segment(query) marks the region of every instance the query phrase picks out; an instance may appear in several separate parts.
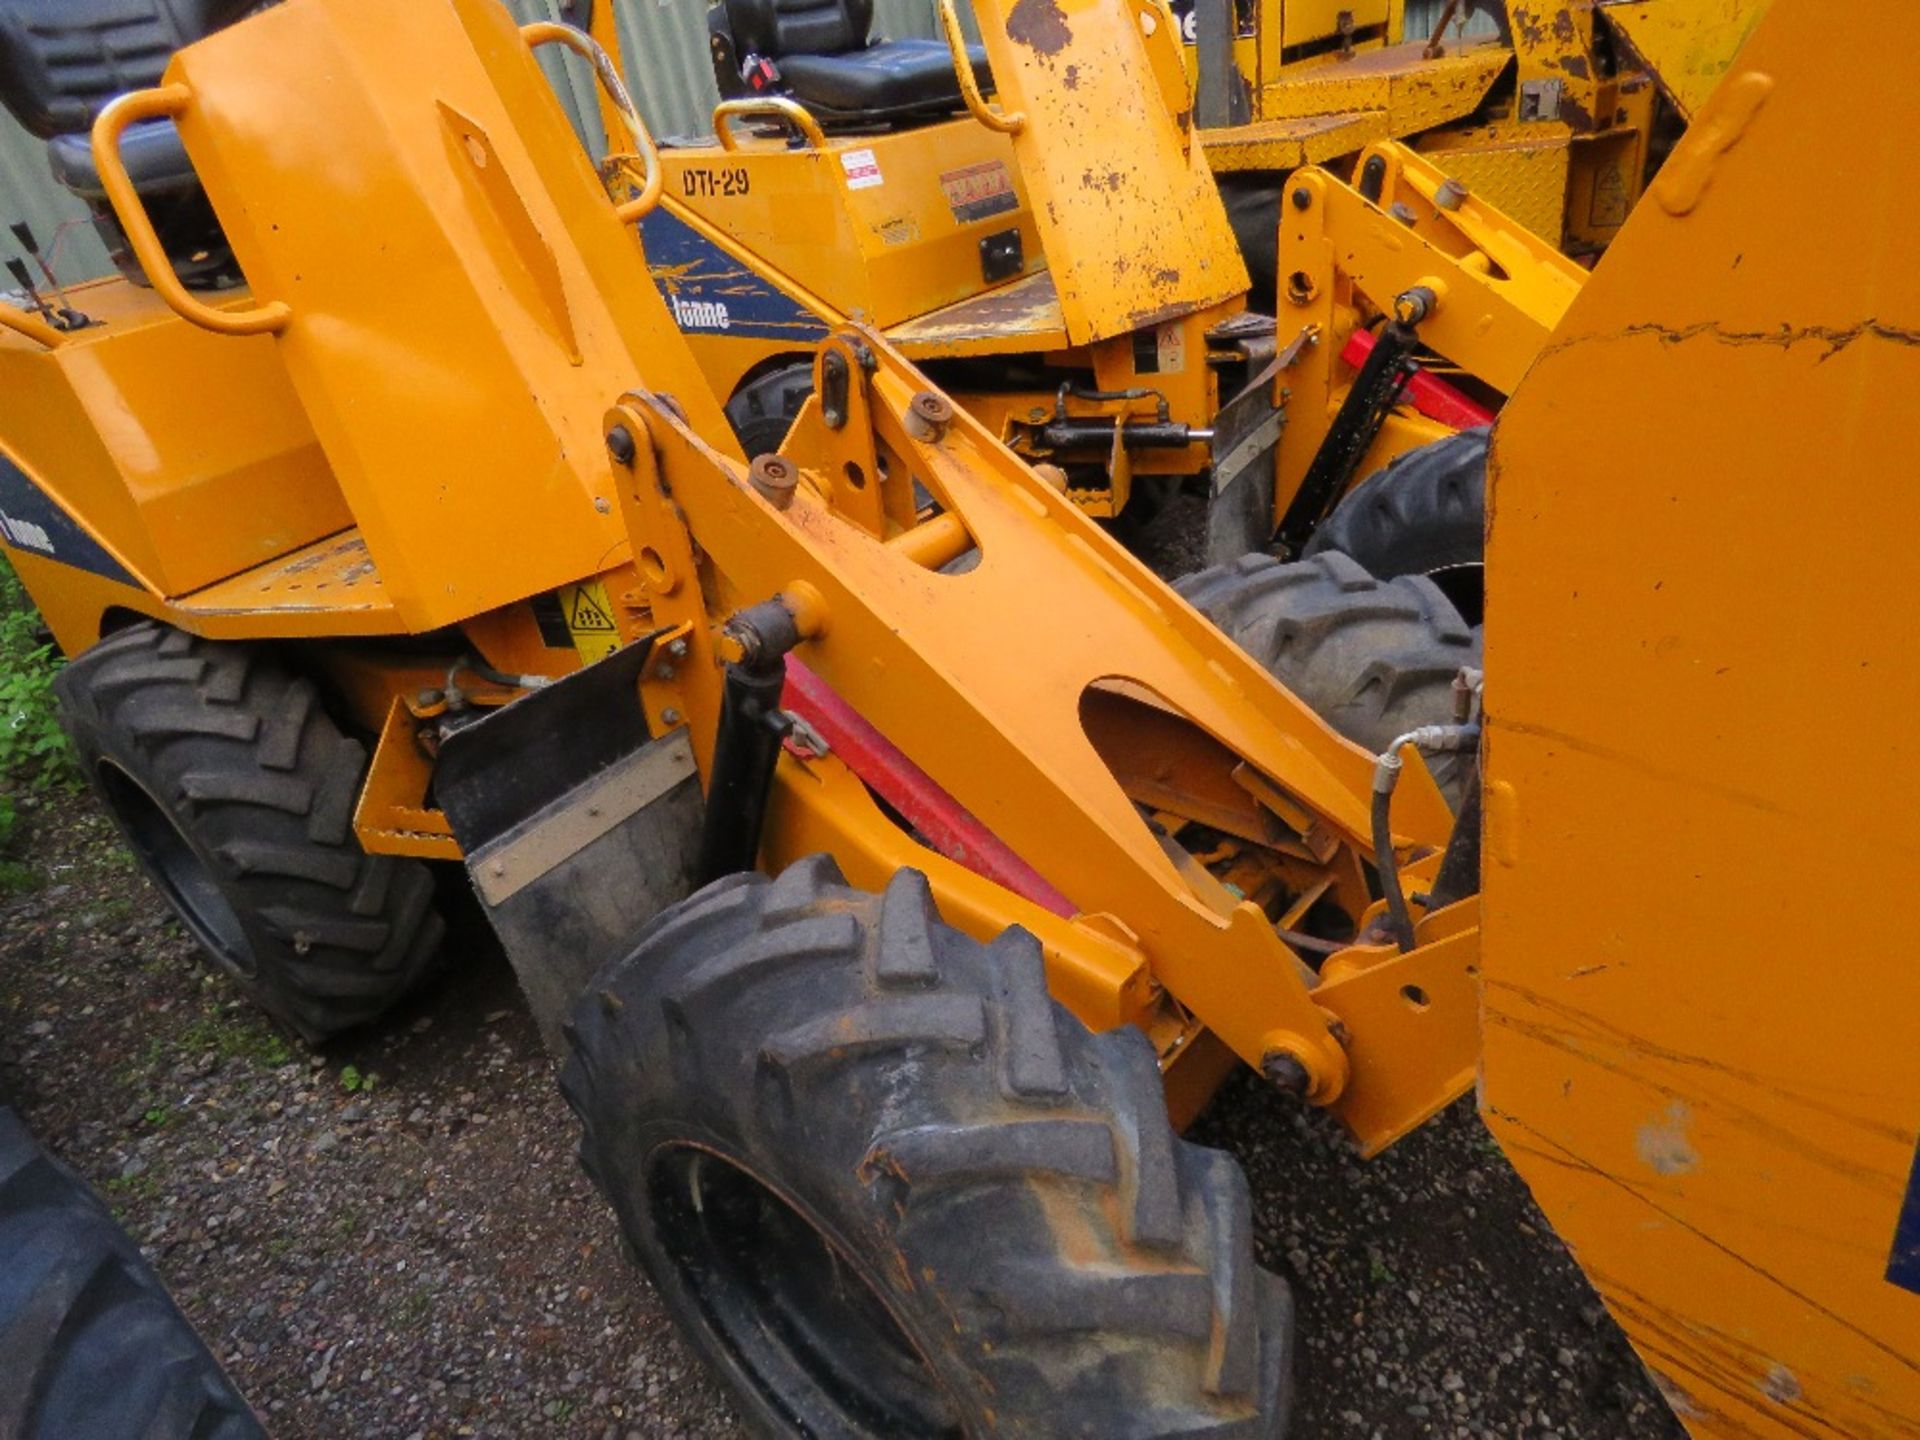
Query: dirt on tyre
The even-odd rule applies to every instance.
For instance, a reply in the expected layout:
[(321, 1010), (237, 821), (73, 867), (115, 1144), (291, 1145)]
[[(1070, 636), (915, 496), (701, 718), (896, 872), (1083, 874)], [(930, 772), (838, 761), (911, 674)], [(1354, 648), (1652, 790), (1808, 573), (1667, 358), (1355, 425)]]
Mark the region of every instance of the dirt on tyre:
[(1303, 551), (1304, 558), (1333, 550), (1351, 557), (1373, 576), (1385, 579), (1423, 574), (1439, 585), (1469, 624), (1480, 623), (1484, 606), (1484, 537), (1489, 428), (1475, 427), (1408, 451), (1354, 487), (1316, 530)]
[(311, 1042), (373, 1019), (418, 983), (436, 958), (443, 926), (434, 908), (433, 875), (422, 862), (363, 852), (351, 820), (368, 757), (364, 745), (345, 735), (322, 708), (314, 685), (254, 646), (207, 641), (155, 623), (141, 623), (115, 633), (65, 666), (56, 683), (62, 718), (90, 780), (144, 868), (216, 966), (268, 1011)]
[(265, 1440), (264, 1430), (104, 1205), (67, 1169), (41, 1150), (12, 1111), (0, 1107), (0, 1435), (12, 1440), (80, 1440), (84, 1437), (139, 1437), (143, 1440)]
[(721, 881), (656, 919), (627, 958), (603, 971), (576, 1010), (562, 1089), (585, 1125), (581, 1155), (670, 1310), (760, 1432), (780, 1437), (1057, 1436), (1274, 1440), (1284, 1433), (1290, 1391), (1291, 1301), (1284, 1284), (1255, 1265), (1248, 1188), (1236, 1161), (1173, 1136), (1151, 1047), (1134, 1029), (1094, 1035), (1048, 997), (1037, 940), (1016, 928), (985, 946), (941, 923), (920, 872), (899, 871), (881, 896), (850, 889), (828, 857), (800, 860), (772, 882), (754, 874)]
[[(1294, 564), (1256, 554), (1185, 576), (1173, 588), (1340, 734), (1376, 753), (1417, 726), (1451, 723), (1455, 718), (1454, 679), (1463, 669), (1481, 666), (1481, 640), (1439, 588), (1424, 576), (1378, 579), (1345, 554), (1330, 550)], [(1472, 777), (1473, 756), (1447, 753), (1430, 761), (1434, 777), (1457, 811)]]

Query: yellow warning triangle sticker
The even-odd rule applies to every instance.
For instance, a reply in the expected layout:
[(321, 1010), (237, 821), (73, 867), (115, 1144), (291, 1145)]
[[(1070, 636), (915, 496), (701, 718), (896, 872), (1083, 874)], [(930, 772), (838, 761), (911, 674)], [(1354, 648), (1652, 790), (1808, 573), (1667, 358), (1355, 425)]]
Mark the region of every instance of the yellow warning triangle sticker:
[(567, 624), (570, 631), (577, 632), (613, 632), (616, 628), (610, 616), (596, 601), (589, 588), (583, 585), (575, 589)]

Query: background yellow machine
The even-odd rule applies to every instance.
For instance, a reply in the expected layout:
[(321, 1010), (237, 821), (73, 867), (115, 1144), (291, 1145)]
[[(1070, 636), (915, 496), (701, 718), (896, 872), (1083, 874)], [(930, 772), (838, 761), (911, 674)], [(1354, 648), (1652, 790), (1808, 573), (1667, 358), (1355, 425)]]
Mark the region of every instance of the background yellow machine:
[[(1353, 481), (1407, 450), (1488, 418), (1553, 326), (1584, 274), (1542, 240), (1418, 156), (1387, 143), (1347, 160), (1360, 197), (1325, 170), (1303, 171), (1284, 218), (1272, 206), (1236, 226), (1200, 159), (1174, 22), (1157, 4), (1135, 12), (1132, 36), (1113, 37), (1098, 6), (1047, 31), (1008, 3), (976, 6), (984, 46), (964, 47), (950, 5), (942, 8), (950, 44), (871, 40), (861, 8), (848, 2), (785, 14), (756, 0), (734, 0), (709, 12), (722, 91), (711, 144), (674, 143), (659, 151), (660, 200), (643, 221), (652, 271), (750, 455), (775, 447), (813, 384), (808, 345), (845, 317), (872, 324), (1028, 460), (1043, 464), (1090, 515), (1149, 516), (1175, 484), (1202, 476), (1231, 497), (1213, 549), (1218, 559), (1281, 544), (1294, 554)], [(1367, 366), (1373, 332), (1415, 286), (1422, 298)], [(614, 52), (614, 16), (601, 6), (594, 32)], [(1427, 368), (1407, 405), (1401, 392), (1418, 361)], [(1248, 294), (1279, 318), (1246, 311)], [(1258, 258), (1250, 276), (1235, 246)]]
[[(1447, 0), (1431, 38), (1408, 39), (1404, 0), (1183, 0), (1176, 6), (1196, 83), (1196, 112), (1209, 162), (1241, 203), (1252, 206), (1278, 176), (1303, 164), (1322, 163), (1388, 137), (1411, 142), (1469, 191), (1482, 195), (1534, 233), (1589, 258), (1611, 242), (1688, 115), (1715, 83), (1766, 6), (1766, 0), (1516, 0)], [(1481, 21), (1463, 38), (1449, 32), (1454, 18)]]
[[(649, 281), (622, 159), (611, 199), (549, 93), (524, 36), (489, 0), (287, 0), (238, 24), (187, 35), (159, 85), (104, 105), (80, 149), (153, 289), (114, 280), (70, 293), (71, 316), (0, 310), (5, 545), (74, 659), (61, 682), (76, 741), (134, 847), (235, 980), (314, 1034), (378, 1011), (432, 950), (421, 856), (460, 854), (549, 1035), (563, 1046), (589, 1165), (686, 1333), (767, 1432), (1277, 1435), (1285, 1429), (1292, 1322), (1285, 1286), (1254, 1265), (1245, 1186), (1232, 1162), (1173, 1135), (1235, 1058), (1383, 1148), (1481, 1077), (1488, 1116), (1689, 1423), (1702, 1435), (1913, 1434), (1920, 1052), (1904, 1022), (1920, 995), (1879, 859), (1898, 865), (1911, 639), (1878, 603), (1913, 501), (1896, 476), (1920, 300), (1901, 248), (1911, 94), (1846, 88), (1895, 17), (1887, 0), (1838, 40), (1811, 0), (1781, 0), (1524, 381), (1492, 444), (1487, 689), (1473, 632), (1428, 581), (1377, 579), (1338, 553), (1293, 565), (1253, 555), (1165, 587), (868, 324), (837, 322), (813, 349), (814, 388), (777, 453), (746, 462), (703, 369)], [(1865, 108), (1884, 125), (1878, 186), (1811, 165)], [(7, 93), (57, 135), (100, 105), (55, 77)], [(211, 230), (156, 209), (153, 176), (178, 155), (204, 185)], [(1802, 506), (1794, 584), (1776, 538), (1811, 477), (1839, 475), (1873, 504)], [(1630, 476), (1586, 441), (1595, 387), (1638, 444)], [(1846, 224), (1861, 263), (1827, 267), (1791, 196)], [(1103, 35), (1137, 37), (1131, 5), (1108, 4)]]

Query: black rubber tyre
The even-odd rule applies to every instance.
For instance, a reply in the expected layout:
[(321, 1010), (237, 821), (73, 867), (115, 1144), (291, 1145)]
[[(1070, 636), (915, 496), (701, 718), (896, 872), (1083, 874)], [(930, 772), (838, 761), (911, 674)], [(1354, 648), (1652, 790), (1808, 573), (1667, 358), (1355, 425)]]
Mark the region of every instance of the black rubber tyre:
[(252, 646), (207, 641), (145, 621), (113, 635), (68, 664), (56, 683), (63, 720), (89, 777), (148, 873), (217, 965), (265, 1009), (312, 1042), (375, 1017), (413, 987), (436, 958), (443, 927), (435, 910), (433, 876), (422, 862), (364, 853), (350, 823), (368, 758), (364, 746), (343, 734), (318, 703), (315, 687)]
[(794, 420), (812, 392), (812, 363), (804, 358), (766, 370), (740, 384), (726, 404), (725, 413), (729, 423), (749, 460), (778, 450)]
[(1478, 426), (1405, 453), (1349, 491), (1316, 531), (1303, 551), (1303, 558), (1331, 550), (1349, 555), (1374, 576), (1426, 575), (1437, 583), (1471, 625), (1482, 619), (1486, 476), (1489, 430)]
[(1283, 1435), (1290, 1392), (1291, 1300), (1283, 1283), (1254, 1264), (1248, 1185), (1233, 1159), (1174, 1137), (1149, 1043), (1133, 1029), (1094, 1035), (1048, 997), (1038, 941), (1016, 928), (986, 947), (937, 920), (924, 875), (903, 869), (880, 896), (849, 889), (828, 856), (800, 860), (773, 882), (752, 874), (720, 881), (653, 921), (630, 956), (603, 971), (575, 1013), (562, 1089), (585, 1125), (582, 1156), (668, 1306), (760, 1433), (782, 1437), (1259, 1437)]
[[(1343, 736), (1376, 752), (1415, 726), (1450, 723), (1453, 718), (1453, 680), (1462, 668), (1481, 665), (1481, 640), (1432, 581), (1418, 575), (1379, 581), (1341, 552), (1329, 552), (1292, 564), (1258, 554), (1191, 574), (1174, 588)], [(1434, 777), (1457, 810), (1471, 772), (1471, 756), (1450, 754), (1432, 760)]]
[(265, 1432), (112, 1215), (73, 1173), (40, 1150), (14, 1113), (0, 1107), (0, 1435), (10, 1440), (133, 1440), (265, 1440)]

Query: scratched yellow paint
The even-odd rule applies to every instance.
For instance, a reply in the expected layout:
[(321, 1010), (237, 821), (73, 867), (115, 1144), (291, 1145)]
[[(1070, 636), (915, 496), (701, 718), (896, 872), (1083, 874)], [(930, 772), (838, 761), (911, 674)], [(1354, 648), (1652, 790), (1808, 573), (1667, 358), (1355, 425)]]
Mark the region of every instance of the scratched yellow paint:
[[(1821, 0), (1778, 0), (1668, 166), (1686, 184), (1634, 213), (1500, 419), (1493, 444), (1487, 635), (1490, 791), (1483, 945), (1483, 1109), (1546, 1212), (1697, 1436), (1920, 1435), (1920, 1297), (1888, 1277), (1920, 1123), (1920, 956), (1905, 919), (1920, 656), (1905, 602), (1920, 493), (1911, 483), (1911, 397), (1920, 386), (1920, 270), (1895, 258), (1909, 251), (1920, 90), (1862, 81), (1880, 72), (1885, 39), (1910, 18), (1903, 0), (1865, 0), (1838, 26)], [(1599, 417), (1634, 460), (1592, 442)]]

